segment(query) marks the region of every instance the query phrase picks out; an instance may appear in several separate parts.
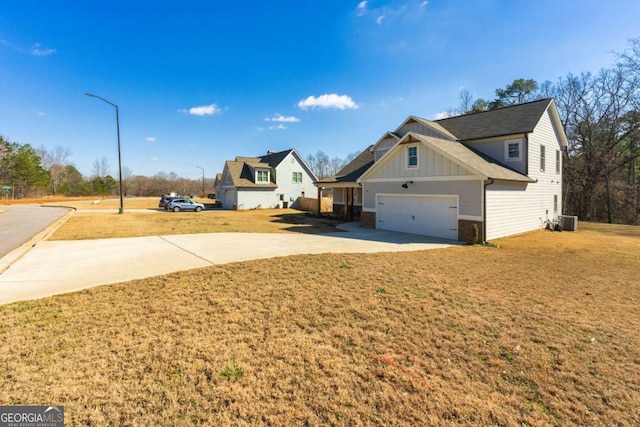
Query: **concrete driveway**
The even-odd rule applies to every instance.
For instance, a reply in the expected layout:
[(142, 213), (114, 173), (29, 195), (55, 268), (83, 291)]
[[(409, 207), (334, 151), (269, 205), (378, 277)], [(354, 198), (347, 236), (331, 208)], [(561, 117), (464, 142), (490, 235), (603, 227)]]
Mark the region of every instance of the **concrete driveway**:
[(359, 222), (341, 225), (342, 232), (327, 234), (311, 234), (223, 233), (126, 238), (77, 241), (41, 241), (0, 275), (0, 304), (24, 300), (35, 299), (101, 285), (110, 284), (225, 263), (303, 254), (340, 253), (363, 253), (409, 251), (442, 248), (461, 243), (423, 236), (359, 228)]

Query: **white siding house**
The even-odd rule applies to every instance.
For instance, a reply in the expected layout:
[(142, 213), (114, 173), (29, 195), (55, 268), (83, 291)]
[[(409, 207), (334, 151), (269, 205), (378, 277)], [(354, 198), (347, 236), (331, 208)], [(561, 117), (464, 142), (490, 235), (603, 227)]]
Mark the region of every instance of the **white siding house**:
[(543, 227), (546, 221), (557, 220), (561, 212), (562, 177), (561, 152), (566, 146), (566, 140), (553, 99), (544, 99), (537, 101), (489, 111), (433, 121), (411, 116), (393, 132), (387, 132), (370, 150), (374, 155), (375, 162), (354, 181), (362, 186), (363, 196), (361, 222), (363, 226), (428, 235), (450, 239), (470, 241), (475, 227), (481, 240), (488, 240), (528, 231)]
[(308, 196), (315, 197), (315, 189), (314, 182), (317, 178), (295, 150), (291, 149), (280, 152), (268, 152), (266, 156), (256, 157), (237, 157), (232, 161), (227, 161), (216, 188), (216, 201), (226, 209), (250, 209), (288, 207), (298, 208), (300, 202), (300, 198)]

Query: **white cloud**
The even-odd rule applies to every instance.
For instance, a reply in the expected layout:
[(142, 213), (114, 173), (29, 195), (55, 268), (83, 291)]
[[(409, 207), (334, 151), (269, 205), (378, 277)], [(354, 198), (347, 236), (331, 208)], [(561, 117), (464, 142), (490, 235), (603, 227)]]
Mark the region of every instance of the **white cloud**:
[(437, 113), (434, 116), (434, 120), (438, 120), (445, 119), (449, 117), (450, 117), (450, 113), (445, 111)]
[(46, 113), (42, 112), (38, 112), (37, 115), (40, 116), (46, 116)]
[(42, 48), (42, 44), (40, 43), (36, 43), (31, 50), (31, 54), (38, 56), (47, 56), (52, 54), (56, 52), (56, 49), (46, 49)]
[(361, 16), (365, 14), (366, 12), (367, 1), (366, 0), (360, 2), (357, 7), (357, 16)]
[(429, 2), (426, 0), (424, 1), (422, 1), (420, 5), (421, 7), (425, 7), (427, 6)]
[(285, 130), (288, 128), (282, 124), (280, 124), (276, 126), (271, 126), (270, 125), (269, 130)]
[(284, 116), (279, 113), (275, 113), (273, 117), (264, 118), (266, 122), (267, 121), (285, 123), (293, 123), (301, 121), (299, 120), (301, 119), (294, 117), (296, 116)]
[(153, 162), (160, 163), (158, 162), (162, 162), (165, 160), (159, 157), (153, 157), (149, 159)]
[(145, 137), (145, 141), (152, 142), (156, 142), (156, 138), (154, 137), (147, 137), (146, 139)]
[(342, 110), (349, 109), (357, 109), (359, 107), (350, 96), (333, 94), (324, 94), (317, 97), (310, 96), (305, 99), (300, 101), (297, 105), (300, 108), (304, 110), (310, 108), (314, 109), (319, 108), (334, 108)]
[(209, 104), (211, 105), (192, 107), (187, 110), (183, 109), (178, 110), (178, 112), (187, 113), (193, 115), (201, 116), (219, 114), (222, 110), (215, 104)]
[(385, 17), (386, 16), (383, 15), (379, 16), (376, 20), (376, 22), (379, 26), (382, 22), (382, 21)]

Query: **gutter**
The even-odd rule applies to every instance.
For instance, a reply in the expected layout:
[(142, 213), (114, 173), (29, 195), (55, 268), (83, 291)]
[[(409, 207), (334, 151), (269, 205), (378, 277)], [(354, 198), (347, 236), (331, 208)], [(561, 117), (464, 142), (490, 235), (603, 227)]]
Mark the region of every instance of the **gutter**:
[(486, 241), (486, 226), (487, 218), (486, 209), (487, 187), (494, 184), (494, 179), (490, 178), (488, 183), (484, 183), (483, 186), (484, 193), (483, 202), (483, 242), (481, 242), (485, 245), (492, 245)]

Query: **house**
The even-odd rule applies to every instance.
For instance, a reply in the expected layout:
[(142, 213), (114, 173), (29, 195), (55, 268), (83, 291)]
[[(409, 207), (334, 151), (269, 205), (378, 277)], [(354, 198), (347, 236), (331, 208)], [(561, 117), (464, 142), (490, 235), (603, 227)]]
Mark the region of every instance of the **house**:
[[(361, 226), (426, 235), (471, 242), (476, 230), (480, 242), (541, 228), (549, 221), (557, 220), (562, 211), (562, 150), (568, 145), (554, 101), (550, 98), (537, 101), (484, 112), (431, 121), (413, 116), (408, 117), (395, 131), (385, 133), (369, 150), (373, 157), (373, 163), (355, 179), (352, 175), (341, 181), (337, 175), (335, 181), (356, 193), (356, 188), (361, 187)], [(323, 186), (332, 184), (318, 183)]]
[(287, 207), (297, 208), (300, 203), (300, 198), (308, 196), (315, 197), (315, 189), (314, 182), (318, 179), (294, 148), (279, 152), (269, 152), (265, 155), (260, 157), (237, 157), (232, 161), (226, 161), (222, 173), (217, 175), (215, 180), (216, 202), (226, 209), (249, 209)]
[(359, 219), (362, 208), (362, 187), (355, 181), (374, 164), (374, 155), (372, 151), (373, 144), (364, 150), (350, 162), (341, 169), (335, 176), (317, 180), (315, 185), (319, 188), (327, 188), (333, 190), (333, 215), (350, 220)]

